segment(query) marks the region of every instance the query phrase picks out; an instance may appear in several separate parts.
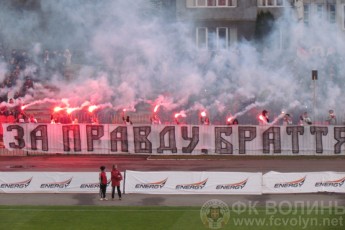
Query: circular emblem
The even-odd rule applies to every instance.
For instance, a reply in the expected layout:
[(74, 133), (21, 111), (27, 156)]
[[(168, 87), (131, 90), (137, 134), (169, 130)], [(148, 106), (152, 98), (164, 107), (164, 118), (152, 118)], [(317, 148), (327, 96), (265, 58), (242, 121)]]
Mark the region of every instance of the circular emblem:
[(220, 229), (224, 227), (228, 222), (230, 217), (230, 212), (227, 204), (224, 202), (215, 198), (204, 203), (200, 211), (200, 215), (202, 223), (208, 228), (213, 229)]

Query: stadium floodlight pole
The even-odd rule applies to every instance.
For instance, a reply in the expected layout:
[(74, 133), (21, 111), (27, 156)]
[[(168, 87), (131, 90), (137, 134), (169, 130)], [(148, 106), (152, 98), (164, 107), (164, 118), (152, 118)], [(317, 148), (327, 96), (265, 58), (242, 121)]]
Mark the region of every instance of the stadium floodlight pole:
[(316, 70), (312, 70), (312, 74), (313, 88), (313, 122), (317, 121), (316, 120), (317, 107), (316, 92), (316, 82), (318, 78), (318, 71)]

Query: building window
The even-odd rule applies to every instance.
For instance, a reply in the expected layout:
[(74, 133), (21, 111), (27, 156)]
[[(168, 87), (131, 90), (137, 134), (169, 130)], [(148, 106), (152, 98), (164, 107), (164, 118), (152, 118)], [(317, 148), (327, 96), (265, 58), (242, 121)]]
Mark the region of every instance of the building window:
[(317, 4), (316, 7), (317, 17), (320, 19), (324, 18), (323, 17), (323, 5), (321, 4)]
[(196, 44), (198, 48), (198, 49), (205, 50), (224, 50), (229, 48), (229, 47), (237, 42), (237, 31), (235, 27), (231, 29), (227, 27), (208, 28), (204, 27), (200, 27), (196, 28)]
[(218, 0), (218, 6), (226, 6), (233, 7), (237, 6), (237, 0)]
[(310, 8), (310, 5), (308, 4), (304, 4), (304, 12), (303, 16), (304, 18), (304, 22), (307, 26), (309, 23)]
[(329, 22), (331, 23), (335, 23), (336, 21), (336, 9), (335, 4), (330, 4), (329, 7)]
[(224, 0), (218, 0), (218, 6), (227, 6), (226, 2), (228, 1)]
[[(237, 6), (237, 0), (194, 0), (194, 7), (233, 7)], [(187, 7), (188, 5), (188, 1), (190, 0), (187, 0)], [(190, 4), (189, 6), (191, 6)]]
[(195, 2), (195, 6), (204, 6), (202, 7), (206, 6), (206, 0), (196, 0)]
[(284, 0), (258, 0), (257, 2), (259, 7), (283, 7), (284, 5)]
[(208, 42), (208, 47), (207, 45), (208, 50), (217, 50), (217, 34), (216, 34), (217, 32), (215, 28), (208, 28), (208, 36), (207, 34)]
[(228, 45), (229, 47), (237, 43), (237, 28), (229, 28), (228, 37)]
[(218, 27), (217, 30), (217, 48), (220, 49), (227, 49), (228, 47), (228, 29), (225, 27)]
[(276, 0), (276, 5), (279, 6), (283, 6), (284, 4), (283, 5), (283, 0)]
[(197, 27), (196, 34), (196, 43), (198, 48), (201, 49), (207, 49), (207, 32), (208, 32), (207, 28), (203, 27), (199, 27), (198, 29)]
[(216, 0), (207, 0), (207, 6), (216, 6)]

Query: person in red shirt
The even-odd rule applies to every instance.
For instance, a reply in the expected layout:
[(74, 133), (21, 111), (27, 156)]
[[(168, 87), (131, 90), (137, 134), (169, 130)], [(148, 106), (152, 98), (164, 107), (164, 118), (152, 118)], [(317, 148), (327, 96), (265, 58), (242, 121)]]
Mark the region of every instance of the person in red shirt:
[(16, 121), (16, 119), (13, 113), (14, 112), (9, 112), (9, 115), (7, 117), (7, 121), (5, 122), (10, 123), (15, 123)]
[(119, 197), (119, 200), (121, 200), (121, 196), (120, 183), (123, 178), (120, 171), (117, 169), (117, 165), (113, 165), (113, 167), (111, 173), (112, 189), (112, 198), (114, 201), (115, 191), (115, 187), (117, 188), (117, 192)]
[(101, 172), (99, 174), (100, 190), (100, 196), (101, 196), (100, 200), (107, 200), (106, 195), (107, 179), (106, 173), (105, 170), (105, 166), (101, 166), (100, 168)]

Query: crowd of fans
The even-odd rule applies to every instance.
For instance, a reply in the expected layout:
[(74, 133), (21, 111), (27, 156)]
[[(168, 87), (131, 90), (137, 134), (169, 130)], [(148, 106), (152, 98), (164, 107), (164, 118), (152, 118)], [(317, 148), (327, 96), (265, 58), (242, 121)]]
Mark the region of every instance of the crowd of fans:
[(26, 50), (12, 49), (5, 49), (3, 45), (0, 42), (0, 118), (0, 122), (8, 122), (22, 120), (28, 121), (30, 117), (23, 113), (20, 108), (20, 100), (28, 94), (33, 94), (34, 82), (49, 80), (49, 78), (54, 73), (58, 73), (63, 76), (65, 71), (65, 67), (70, 65), (72, 56), (71, 52), (67, 49), (63, 51), (51, 51), (47, 49), (40, 53), (30, 52)]
[[(45, 49), (39, 52), (15, 49), (6, 49), (0, 42), (0, 123), (27, 122), (38, 122), (32, 115), (26, 114), (21, 108), (20, 100), (27, 95), (33, 93), (34, 86), (34, 82), (44, 81), (48, 81), (50, 77), (55, 73), (65, 76), (66, 67), (71, 65), (72, 59), (72, 54), (69, 49), (61, 50), (53, 50)], [(51, 118), (51, 123), (87, 123), (110, 122), (111, 118), (106, 115), (101, 113), (91, 116), (86, 112), (80, 111), (73, 117), (68, 114), (62, 112), (53, 114)], [(325, 122), (332, 125), (338, 124), (333, 110), (329, 110), (329, 115)], [(305, 114), (300, 116), (298, 124), (304, 124), (308, 125), (312, 124), (311, 119)], [(293, 125), (293, 120), (289, 113), (282, 118), (283, 125)], [(156, 114), (149, 119), (152, 124), (162, 124), (159, 118)], [(211, 123), (208, 117), (200, 117), (200, 124), (207, 125)], [(263, 113), (259, 123), (269, 123), (268, 117), (267, 113)], [(239, 119), (228, 119), (226, 122), (227, 125), (234, 125), (239, 124)], [(174, 124), (182, 124), (183, 116), (175, 116)], [(122, 119), (126, 124), (131, 123), (128, 118)], [(345, 119), (342, 123), (345, 124)]]

